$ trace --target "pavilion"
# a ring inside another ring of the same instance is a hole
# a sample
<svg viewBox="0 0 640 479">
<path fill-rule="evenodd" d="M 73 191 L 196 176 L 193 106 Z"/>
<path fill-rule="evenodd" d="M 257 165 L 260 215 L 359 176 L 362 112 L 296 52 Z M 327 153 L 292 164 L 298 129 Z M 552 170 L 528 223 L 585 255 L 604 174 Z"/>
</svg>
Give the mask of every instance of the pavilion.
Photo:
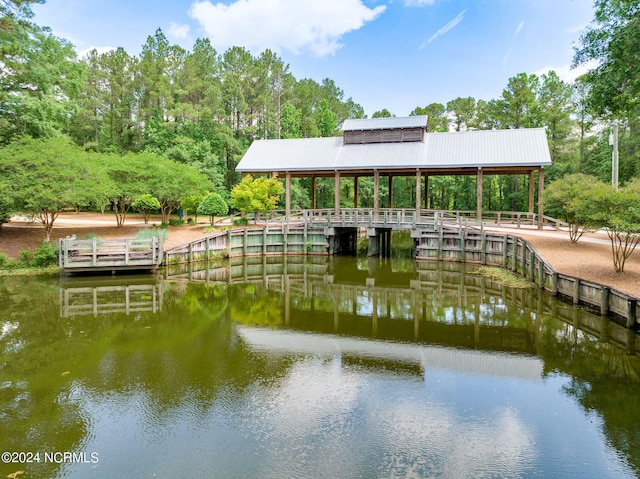
<svg viewBox="0 0 640 479">
<path fill-rule="evenodd" d="M 261 175 L 269 174 L 285 179 L 285 200 L 287 217 L 291 210 L 291 177 L 306 177 L 311 179 L 311 207 L 316 208 L 316 177 L 335 177 L 335 210 L 340 208 L 340 178 L 345 177 L 354 178 L 354 206 L 358 205 L 358 177 L 374 177 L 374 210 L 378 210 L 380 177 L 388 177 L 390 188 L 394 176 L 415 176 L 416 211 L 427 205 L 429 177 L 437 175 L 473 175 L 477 177 L 477 218 L 482 219 L 482 180 L 484 175 L 529 175 L 529 212 L 534 213 L 534 173 L 538 171 L 538 209 L 539 227 L 544 213 L 543 205 L 544 167 L 552 164 L 545 129 L 541 128 L 498 130 L 482 130 L 458 132 L 427 132 L 428 120 L 426 116 L 412 116 L 401 118 L 350 119 L 345 121 L 341 128 L 343 135 L 339 137 L 320 138 L 255 140 L 235 169 L 242 174 Z M 389 194 L 389 208 L 393 204 Z"/>
</svg>

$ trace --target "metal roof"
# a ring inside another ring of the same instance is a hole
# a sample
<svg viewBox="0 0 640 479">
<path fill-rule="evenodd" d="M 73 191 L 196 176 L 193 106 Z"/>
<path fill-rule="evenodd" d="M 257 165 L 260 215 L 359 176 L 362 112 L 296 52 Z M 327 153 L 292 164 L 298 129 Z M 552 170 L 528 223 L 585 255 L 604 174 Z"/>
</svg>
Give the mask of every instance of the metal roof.
<svg viewBox="0 0 640 479">
<path fill-rule="evenodd" d="M 537 167 L 550 165 L 551 161 L 545 128 L 493 130 L 439 133 L 427 133 L 423 142 L 360 144 L 344 145 L 342 137 L 276 140 L 257 140 L 250 147 L 236 168 L 238 172 L 253 173 L 323 171 L 373 170 L 424 169 L 480 168 L 491 167 Z"/>
<path fill-rule="evenodd" d="M 409 117 L 395 117 L 383 118 L 361 119 L 349 119 L 345 120 L 341 128 L 342 131 L 353 131 L 368 130 L 391 129 L 416 128 L 426 128 L 428 117 L 426 116 L 411 116 Z"/>
</svg>

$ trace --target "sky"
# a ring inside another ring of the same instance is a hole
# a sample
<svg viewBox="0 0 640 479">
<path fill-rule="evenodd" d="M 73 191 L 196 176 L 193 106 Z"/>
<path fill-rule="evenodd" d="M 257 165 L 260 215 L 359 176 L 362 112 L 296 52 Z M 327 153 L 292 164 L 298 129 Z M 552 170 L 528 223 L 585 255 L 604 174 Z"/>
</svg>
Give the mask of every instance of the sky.
<svg viewBox="0 0 640 479">
<path fill-rule="evenodd" d="M 160 27 L 170 42 L 191 50 L 196 39 L 208 37 L 220 54 L 232 46 L 243 46 L 256 55 L 269 48 L 279 55 L 297 79 L 310 78 L 318 82 L 330 77 L 346 96 L 362 106 L 368 116 L 385 108 L 397 116 L 407 116 L 414 108 L 436 102 L 444 104 L 459 96 L 487 100 L 499 97 L 509 78 L 523 72 L 541 75 L 553 69 L 566 81 L 573 81 L 586 68 L 570 69 L 574 46 L 593 17 L 593 0 L 206 0 L 46 0 L 45 4 L 33 6 L 36 24 L 51 27 L 53 34 L 71 41 L 81 56 L 95 47 L 101 52 L 121 46 L 131 55 L 138 55 L 147 38 Z"/>
</svg>

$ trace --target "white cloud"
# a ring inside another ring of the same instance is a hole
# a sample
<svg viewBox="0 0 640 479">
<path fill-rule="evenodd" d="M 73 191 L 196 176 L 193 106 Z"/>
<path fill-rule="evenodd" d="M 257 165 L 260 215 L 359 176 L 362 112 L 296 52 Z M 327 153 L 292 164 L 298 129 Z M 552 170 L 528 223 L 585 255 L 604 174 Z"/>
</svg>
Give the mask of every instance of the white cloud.
<svg viewBox="0 0 640 479">
<path fill-rule="evenodd" d="M 431 6 L 432 5 L 437 1 L 435 0 L 405 0 L 404 2 L 406 6 L 415 7 Z"/>
<path fill-rule="evenodd" d="M 456 17 L 441 28 L 424 43 L 421 45 L 420 49 L 424 48 L 428 42 L 430 43 L 437 38 L 445 34 L 459 24 L 463 19 L 467 9 L 465 9 L 459 13 Z"/>
<path fill-rule="evenodd" d="M 589 62 L 586 64 L 580 65 L 574 68 L 571 68 L 571 64 L 567 64 L 556 67 L 547 66 L 535 72 L 538 77 L 548 73 L 553 70 L 561 80 L 567 83 L 573 83 L 579 77 L 597 66 L 597 62 Z"/>
<path fill-rule="evenodd" d="M 342 45 L 339 40 L 348 32 L 360 29 L 366 23 L 373 20 L 385 11 L 386 6 L 380 6 L 370 9 L 359 0 L 237 0 L 228 5 L 204 0 L 192 4 L 189 15 L 199 22 L 215 46 L 221 49 L 233 46 L 242 46 L 254 52 L 262 51 L 267 48 L 277 51 L 287 50 L 297 54 L 306 49 L 319 57 L 334 54 Z"/>
<path fill-rule="evenodd" d="M 515 33 L 516 36 L 520 33 L 525 24 L 525 21 L 522 21 L 518 26 Z"/>
<path fill-rule="evenodd" d="M 190 29 L 189 25 L 183 24 L 178 24 L 172 21 L 167 31 L 168 35 L 174 38 L 179 39 L 184 39 L 188 38 L 189 33 Z"/>
</svg>

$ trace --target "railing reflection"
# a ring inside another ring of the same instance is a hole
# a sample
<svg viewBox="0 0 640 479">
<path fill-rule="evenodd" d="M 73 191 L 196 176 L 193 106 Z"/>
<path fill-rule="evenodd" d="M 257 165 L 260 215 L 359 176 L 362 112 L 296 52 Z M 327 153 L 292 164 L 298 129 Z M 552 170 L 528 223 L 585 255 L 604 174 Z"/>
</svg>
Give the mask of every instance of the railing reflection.
<svg viewBox="0 0 640 479">
<path fill-rule="evenodd" d="M 145 277 L 111 278 L 98 277 L 88 278 L 67 278 L 62 284 L 60 291 L 60 316 L 65 318 L 78 316 L 114 314 L 121 314 L 130 315 L 145 312 L 155 313 L 162 310 L 163 302 L 163 278 L 159 276 L 143 276 Z"/>
</svg>

